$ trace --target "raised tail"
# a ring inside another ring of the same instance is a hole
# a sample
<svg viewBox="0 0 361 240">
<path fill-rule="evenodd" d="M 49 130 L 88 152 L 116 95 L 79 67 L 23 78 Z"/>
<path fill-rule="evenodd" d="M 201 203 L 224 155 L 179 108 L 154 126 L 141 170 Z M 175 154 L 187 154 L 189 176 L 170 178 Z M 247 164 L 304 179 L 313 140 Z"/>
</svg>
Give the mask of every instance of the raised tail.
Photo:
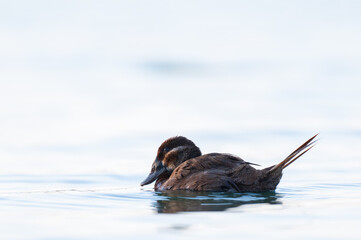
<svg viewBox="0 0 361 240">
<path fill-rule="evenodd" d="M 280 168 L 283 169 L 290 165 L 291 164 L 314 146 L 317 141 L 317 140 L 314 139 L 319 135 L 317 134 L 316 134 L 304 143 L 288 156 L 282 161 L 281 162 L 270 169 L 269 172 L 272 172 Z"/>
</svg>

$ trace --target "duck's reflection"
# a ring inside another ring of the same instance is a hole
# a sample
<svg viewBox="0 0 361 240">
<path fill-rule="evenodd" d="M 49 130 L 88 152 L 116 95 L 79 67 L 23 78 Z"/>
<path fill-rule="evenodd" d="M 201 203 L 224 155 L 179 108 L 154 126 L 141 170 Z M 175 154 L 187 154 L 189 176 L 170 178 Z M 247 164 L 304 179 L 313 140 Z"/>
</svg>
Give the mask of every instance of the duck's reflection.
<svg viewBox="0 0 361 240">
<path fill-rule="evenodd" d="M 153 204 L 158 213 L 174 213 L 181 212 L 204 211 L 223 211 L 227 209 L 237 207 L 242 205 L 263 203 L 272 204 L 281 204 L 280 198 L 281 196 L 273 191 L 258 193 L 229 193 L 199 192 L 179 191 L 174 192 L 155 192 L 156 197 L 158 200 Z"/>
</svg>

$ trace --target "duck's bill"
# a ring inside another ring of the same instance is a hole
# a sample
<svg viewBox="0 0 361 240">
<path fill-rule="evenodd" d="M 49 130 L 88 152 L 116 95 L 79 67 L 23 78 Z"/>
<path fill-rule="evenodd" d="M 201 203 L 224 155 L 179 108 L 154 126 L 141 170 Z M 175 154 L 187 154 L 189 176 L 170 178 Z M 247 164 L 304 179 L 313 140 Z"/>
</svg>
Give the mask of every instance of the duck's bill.
<svg viewBox="0 0 361 240">
<path fill-rule="evenodd" d="M 147 178 L 143 181 L 142 181 L 140 185 L 143 186 L 151 183 L 155 181 L 160 175 L 166 171 L 166 169 L 164 168 L 160 168 L 155 171 L 150 173 Z"/>
</svg>

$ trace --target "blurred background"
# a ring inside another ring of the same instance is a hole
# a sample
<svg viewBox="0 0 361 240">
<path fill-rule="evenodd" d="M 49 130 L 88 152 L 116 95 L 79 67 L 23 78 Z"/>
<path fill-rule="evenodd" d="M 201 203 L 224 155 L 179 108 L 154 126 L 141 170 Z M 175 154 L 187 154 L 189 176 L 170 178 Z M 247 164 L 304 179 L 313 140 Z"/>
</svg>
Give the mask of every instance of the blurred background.
<svg viewBox="0 0 361 240">
<path fill-rule="evenodd" d="M 238 239 L 238 229 L 247 239 L 357 239 L 360 224 L 361 118 L 361 1 L 274 1 L 198 0 L 168 1 L 164 0 L 100 1 L 86 0 L 42 1 L 0 0 L 0 213 L 0 232 L 4 239 L 157 239 L 181 238 Z M 248 194 L 232 196 L 226 195 L 183 196 L 177 197 L 154 193 L 151 185 L 142 188 L 138 185 L 147 175 L 159 145 L 170 136 L 183 135 L 194 141 L 204 152 L 229 152 L 265 167 L 275 164 L 316 133 L 320 133 L 318 145 L 288 168 L 276 192 L 269 196 Z M 204 213 L 164 215 L 158 213 L 190 210 Z"/>
<path fill-rule="evenodd" d="M 361 134 L 361 46 L 361 17 L 359 13 L 361 3 L 357 1 L 184 1 L 0 1 L 0 174 L 19 173 L 82 173 L 87 172 L 142 173 L 147 171 L 160 143 L 170 136 L 185 135 L 197 143 L 204 152 L 228 151 L 254 161 L 277 161 L 308 137 L 320 132 L 324 148 L 328 139 L 341 140 L 328 146 L 326 151 L 334 151 L 339 158 L 345 150 L 352 151 Z"/>
</svg>

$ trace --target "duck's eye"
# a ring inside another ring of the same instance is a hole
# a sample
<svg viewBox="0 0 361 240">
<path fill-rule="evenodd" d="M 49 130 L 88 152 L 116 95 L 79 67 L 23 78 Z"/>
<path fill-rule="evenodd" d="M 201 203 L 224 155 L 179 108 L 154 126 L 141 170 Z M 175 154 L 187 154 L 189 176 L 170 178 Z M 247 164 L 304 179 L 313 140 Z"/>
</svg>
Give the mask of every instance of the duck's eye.
<svg viewBox="0 0 361 240">
<path fill-rule="evenodd" d="M 164 153 L 168 152 L 169 150 L 168 146 L 167 148 L 166 146 L 163 150 Z"/>
</svg>

